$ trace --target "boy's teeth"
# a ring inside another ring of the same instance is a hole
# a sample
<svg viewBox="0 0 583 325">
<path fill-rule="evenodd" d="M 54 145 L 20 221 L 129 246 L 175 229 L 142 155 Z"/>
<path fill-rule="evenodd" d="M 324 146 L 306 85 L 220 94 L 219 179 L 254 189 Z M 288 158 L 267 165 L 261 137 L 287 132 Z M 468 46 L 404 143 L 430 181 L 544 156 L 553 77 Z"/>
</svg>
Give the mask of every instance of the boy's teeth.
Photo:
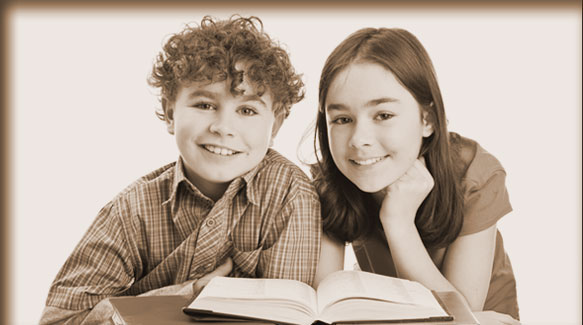
<svg viewBox="0 0 583 325">
<path fill-rule="evenodd" d="M 359 165 L 369 165 L 377 162 L 383 159 L 383 157 L 376 157 L 378 158 L 373 158 L 365 160 L 354 160 L 355 163 Z"/>
<path fill-rule="evenodd" d="M 234 155 L 235 151 L 224 148 L 221 148 L 210 145 L 205 145 L 204 147 L 209 151 L 219 155 L 226 156 Z"/>
</svg>

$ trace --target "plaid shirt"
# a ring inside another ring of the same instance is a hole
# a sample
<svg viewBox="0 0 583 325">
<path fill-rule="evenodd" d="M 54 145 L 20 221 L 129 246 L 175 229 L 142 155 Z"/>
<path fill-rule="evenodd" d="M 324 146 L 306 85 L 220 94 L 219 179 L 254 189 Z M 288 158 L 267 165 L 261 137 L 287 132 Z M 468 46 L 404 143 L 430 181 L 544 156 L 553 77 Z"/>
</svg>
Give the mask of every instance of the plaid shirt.
<svg viewBox="0 0 583 325">
<path fill-rule="evenodd" d="M 163 167 L 143 177 L 121 192 L 101 210 L 89 229 L 59 272 L 50 289 L 46 305 L 71 310 L 87 310 L 109 296 L 136 295 L 158 288 L 199 278 L 215 269 L 229 255 L 235 266 L 230 276 L 296 279 L 309 284 L 313 282 L 319 255 L 321 227 L 319 198 L 306 175 L 295 165 L 270 148 L 265 158 L 257 167 L 232 182 L 222 197 L 215 203 L 204 195 L 185 178 L 181 160 Z"/>
</svg>

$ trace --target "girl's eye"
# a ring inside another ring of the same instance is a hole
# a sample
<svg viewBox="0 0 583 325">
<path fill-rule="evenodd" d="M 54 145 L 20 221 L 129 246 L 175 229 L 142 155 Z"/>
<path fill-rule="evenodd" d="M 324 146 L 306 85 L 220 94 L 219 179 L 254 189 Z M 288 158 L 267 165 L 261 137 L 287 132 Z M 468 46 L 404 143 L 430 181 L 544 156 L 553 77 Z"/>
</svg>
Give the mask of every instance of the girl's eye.
<svg viewBox="0 0 583 325">
<path fill-rule="evenodd" d="M 376 119 L 379 120 L 386 120 L 390 119 L 394 117 L 394 114 L 388 113 L 382 112 L 384 113 L 381 113 L 377 114 Z"/>
<path fill-rule="evenodd" d="M 211 103 L 199 102 L 201 103 L 197 103 L 193 106 L 196 108 L 204 110 L 211 110 L 215 108 L 214 105 L 210 104 Z"/>
<path fill-rule="evenodd" d="M 252 108 L 248 107 L 243 107 L 239 110 L 242 115 L 247 116 L 253 116 L 258 114 L 256 110 Z"/>
<path fill-rule="evenodd" d="M 334 118 L 332 121 L 333 124 L 338 124 L 342 125 L 343 124 L 350 123 L 351 121 L 351 119 L 347 117 L 336 117 L 338 118 Z"/>
</svg>

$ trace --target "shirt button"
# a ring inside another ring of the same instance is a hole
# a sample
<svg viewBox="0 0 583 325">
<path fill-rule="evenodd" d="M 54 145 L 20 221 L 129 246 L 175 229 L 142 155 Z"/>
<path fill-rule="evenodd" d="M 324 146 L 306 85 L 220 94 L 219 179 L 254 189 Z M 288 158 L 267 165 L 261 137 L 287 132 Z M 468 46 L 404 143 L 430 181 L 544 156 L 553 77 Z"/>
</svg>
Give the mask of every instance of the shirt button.
<svg viewBox="0 0 583 325">
<path fill-rule="evenodd" d="M 215 220 L 213 219 L 209 219 L 206 221 L 206 225 L 210 227 L 213 227 L 215 224 Z"/>
</svg>

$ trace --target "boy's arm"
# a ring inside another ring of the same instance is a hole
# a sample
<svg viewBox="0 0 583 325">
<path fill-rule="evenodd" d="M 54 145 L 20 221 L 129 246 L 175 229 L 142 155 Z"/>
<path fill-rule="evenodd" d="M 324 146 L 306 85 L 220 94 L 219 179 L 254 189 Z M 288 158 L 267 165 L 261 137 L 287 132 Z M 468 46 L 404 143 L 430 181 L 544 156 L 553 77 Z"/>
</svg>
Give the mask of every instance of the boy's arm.
<svg viewBox="0 0 583 325">
<path fill-rule="evenodd" d="M 79 312 L 74 310 L 70 310 L 64 309 L 58 307 L 46 306 L 43 311 L 41 317 L 39 324 L 40 325 L 75 324 L 80 324 L 86 317 L 89 312 L 89 310 Z"/>
<path fill-rule="evenodd" d="M 109 299 L 104 299 L 97 304 L 93 309 L 80 311 L 69 310 L 57 307 L 47 306 L 43 311 L 39 325 L 71 325 L 75 324 L 90 325 L 96 324 L 107 325 L 113 325 L 112 317 L 113 313 L 113 308 L 109 302 Z"/>
<path fill-rule="evenodd" d="M 133 258 L 129 248 L 132 244 L 127 242 L 125 230 L 120 220 L 118 207 L 111 201 L 99 213 L 95 220 L 67 260 L 57 275 L 50 289 L 45 308 L 41 317 L 40 324 L 80 324 L 86 319 L 88 320 L 97 313 L 92 311 L 102 300 L 120 293 L 130 287 L 134 280 L 136 262 Z"/>
<path fill-rule="evenodd" d="M 112 318 L 114 310 L 108 298 L 102 300 L 91 309 L 85 310 L 71 310 L 50 306 L 46 306 L 43 311 L 39 325 L 74 325 L 72 324 L 89 325 L 96 324 L 113 325 Z M 139 296 L 177 295 L 193 296 L 193 287 L 194 280 L 190 280 L 181 284 L 173 285 L 155 289 L 142 294 Z"/>
<path fill-rule="evenodd" d="M 90 310 L 78 311 L 69 310 L 50 306 L 45 307 L 41 319 L 40 325 L 55 325 L 62 324 L 66 325 L 75 324 L 81 324 L 85 325 L 96 324 L 104 324 L 108 325 L 113 324 L 112 319 L 114 311 L 109 299 L 105 299 L 100 301 L 97 305 Z M 180 295 L 192 297 L 198 294 L 211 279 L 216 276 L 226 276 L 232 271 L 232 261 L 229 257 L 224 263 L 212 272 L 197 280 L 190 280 L 180 284 L 172 285 L 152 290 L 142 294 L 139 296 L 176 295 Z"/>
<path fill-rule="evenodd" d="M 261 255 L 257 271 L 257 276 L 265 278 L 275 278 L 294 279 L 312 285 L 314 280 L 320 251 L 321 221 L 320 203 L 316 194 L 308 193 L 300 193 L 285 205 L 282 211 L 282 215 L 276 217 L 281 219 L 274 221 L 286 223 L 277 240 L 270 248 L 264 250 Z"/>
</svg>

